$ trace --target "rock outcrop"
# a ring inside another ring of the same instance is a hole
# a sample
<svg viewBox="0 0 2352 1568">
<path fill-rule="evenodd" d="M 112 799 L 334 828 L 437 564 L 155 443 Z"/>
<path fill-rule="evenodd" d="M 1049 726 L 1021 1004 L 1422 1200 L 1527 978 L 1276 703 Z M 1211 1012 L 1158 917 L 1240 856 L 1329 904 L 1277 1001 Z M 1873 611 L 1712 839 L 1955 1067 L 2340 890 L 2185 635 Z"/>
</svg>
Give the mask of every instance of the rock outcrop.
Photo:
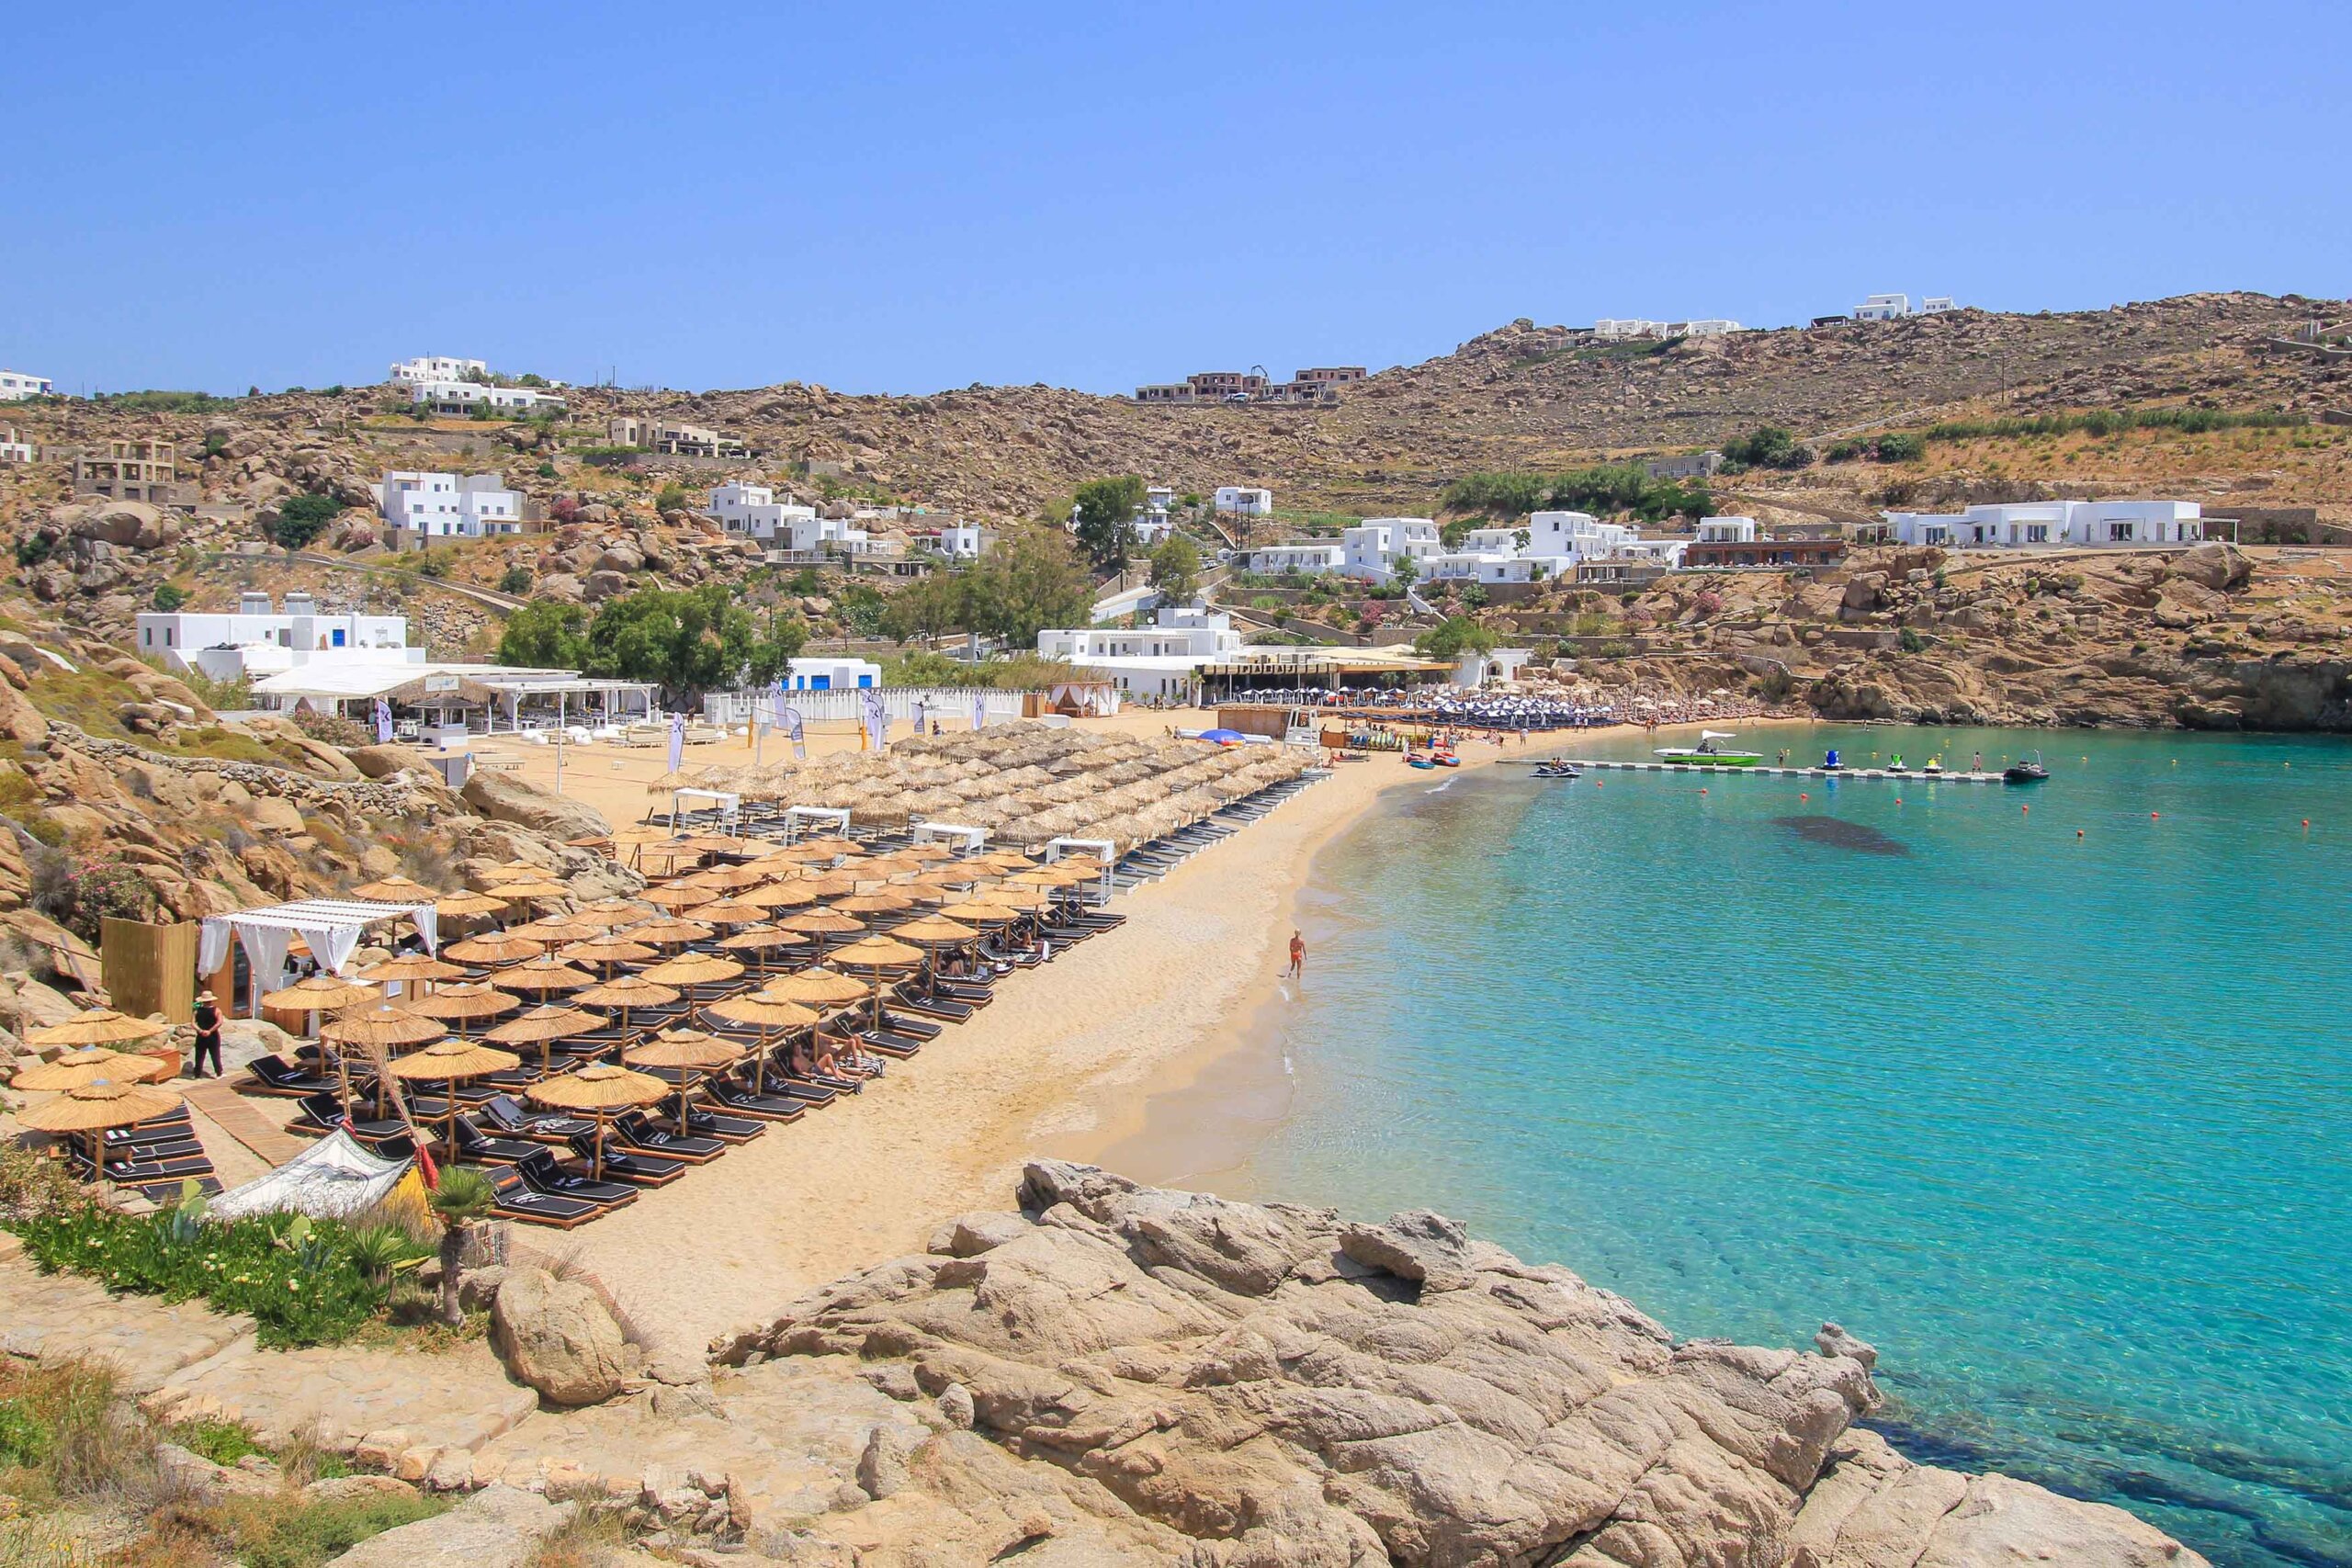
<svg viewBox="0 0 2352 1568">
<path fill-rule="evenodd" d="M 770 1325 L 713 1347 L 723 1361 L 841 1365 L 901 1399 L 926 1398 L 922 1427 L 874 1426 L 854 1448 L 855 1501 L 797 1531 L 799 1545 L 857 1543 L 870 1551 L 899 1540 L 970 1540 L 975 1436 L 1081 1483 L 1089 1523 L 1126 1559 L 1244 1568 L 1385 1563 L 1659 1568 L 1707 1562 L 1816 1568 L 2050 1561 L 2128 1568 L 2202 1561 L 2137 1520 L 1999 1476 L 1972 1477 L 1910 1464 L 1851 1422 L 1876 1403 L 1871 1347 L 1827 1325 L 1811 1352 L 1679 1341 L 1630 1303 L 1558 1267 L 1528 1265 L 1436 1214 L 1410 1213 L 1376 1225 L 1343 1224 L 1333 1213 L 1145 1188 L 1089 1167 L 1039 1161 L 1027 1168 L 1020 1216 L 967 1216 L 941 1230 L 929 1255 L 894 1259 L 820 1291 Z"/>
<path fill-rule="evenodd" d="M 334 1560 L 343 1568 L 527 1568 L 542 1539 L 571 1517 L 577 1504 L 551 1502 L 542 1495 L 513 1488 L 491 1486 L 447 1513 L 391 1529 L 366 1540 Z"/>
<path fill-rule="evenodd" d="M 466 802 L 491 820 L 513 823 L 564 840 L 610 835 L 611 824 L 591 806 L 571 800 L 502 773 L 477 772 L 468 778 L 461 793 Z"/>
</svg>

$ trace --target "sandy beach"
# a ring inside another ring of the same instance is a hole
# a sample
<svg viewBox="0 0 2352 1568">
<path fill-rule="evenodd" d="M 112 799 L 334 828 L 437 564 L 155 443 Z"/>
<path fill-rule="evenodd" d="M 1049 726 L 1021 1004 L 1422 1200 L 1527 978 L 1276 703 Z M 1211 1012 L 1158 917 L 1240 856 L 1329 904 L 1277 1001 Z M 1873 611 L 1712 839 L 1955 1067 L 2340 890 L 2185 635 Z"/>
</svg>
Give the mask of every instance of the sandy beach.
<svg viewBox="0 0 2352 1568">
<path fill-rule="evenodd" d="M 1316 850 L 1387 788 L 1429 785 L 1430 775 L 1385 757 L 1345 765 L 1272 815 L 1117 903 L 1125 926 L 1003 982 L 993 1004 L 861 1093 L 732 1151 L 725 1161 L 568 1236 L 534 1238 L 594 1270 L 638 1321 L 687 1344 L 769 1315 L 804 1291 L 895 1254 L 919 1250 L 940 1221 L 969 1209 L 1003 1207 L 1023 1158 L 1041 1154 L 1088 1159 L 1137 1130 L 1152 1089 L 1230 1050 L 1283 966 L 1291 903 Z M 667 768 L 662 751 L 576 747 L 566 755 L 565 793 L 595 805 L 617 823 L 641 816 L 655 801 L 645 786 Z M 1199 712 L 1134 712 L 1099 726 L 1150 735 L 1215 722 Z M 554 758 L 546 747 L 483 747 L 485 756 L 517 761 L 516 775 L 551 787 Z M 686 764 L 749 761 L 748 744 L 691 748 Z M 811 754 L 857 745 L 846 733 L 809 736 Z"/>
</svg>

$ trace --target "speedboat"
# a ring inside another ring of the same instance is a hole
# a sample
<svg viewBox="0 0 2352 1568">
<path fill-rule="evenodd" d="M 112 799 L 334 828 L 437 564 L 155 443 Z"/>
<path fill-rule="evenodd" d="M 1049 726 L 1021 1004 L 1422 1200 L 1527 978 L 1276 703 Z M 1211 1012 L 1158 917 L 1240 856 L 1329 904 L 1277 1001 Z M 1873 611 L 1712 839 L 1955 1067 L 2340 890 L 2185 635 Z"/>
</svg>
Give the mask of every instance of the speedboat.
<svg viewBox="0 0 2352 1568">
<path fill-rule="evenodd" d="M 1573 780 L 1581 778 L 1581 771 L 1572 763 L 1564 761 L 1555 760 L 1537 765 L 1532 776 L 1540 780 Z"/>
<path fill-rule="evenodd" d="M 1657 748 L 1655 754 L 1669 762 L 1685 765 L 1738 767 L 1753 767 L 1761 764 L 1763 759 L 1760 753 L 1726 750 L 1716 743 L 1736 738 L 1733 733 L 1702 730 L 1700 744 L 1694 748 Z"/>
<path fill-rule="evenodd" d="M 2030 761 L 2021 759 L 2004 769 L 2002 775 L 2005 783 L 2014 784 L 2045 782 L 2051 776 L 2041 761 L 2041 753 L 2037 750 Z"/>
</svg>

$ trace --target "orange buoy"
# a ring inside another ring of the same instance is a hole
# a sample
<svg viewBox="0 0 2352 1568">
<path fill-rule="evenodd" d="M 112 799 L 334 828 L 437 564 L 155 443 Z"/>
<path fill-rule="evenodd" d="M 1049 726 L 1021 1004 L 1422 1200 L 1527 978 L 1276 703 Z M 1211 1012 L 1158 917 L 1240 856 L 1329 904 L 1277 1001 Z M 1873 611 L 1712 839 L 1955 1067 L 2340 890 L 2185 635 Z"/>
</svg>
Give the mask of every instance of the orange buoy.
<svg viewBox="0 0 2352 1568">
<path fill-rule="evenodd" d="M 1804 792 L 1801 792 L 1800 797 L 1801 801 L 1809 801 L 1809 793 Z"/>
<path fill-rule="evenodd" d="M 2030 805 L 2023 805 L 2021 807 L 2021 814 L 2025 814 L 2030 815 Z"/>
<path fill-rule="evenodd" d="M 1894 802 L 1897 807 L 1901 807 L 1904 803 L 1901 797 L 1897 797 Z"/>
<path fill-rule="evenodd" d="M 2076 838 L 2079 840 L 2084 838 L 2084 830 L 2077 829 Z"/>
<path fill-rule="evenodd" d="M 2160 813 L 2153 811 L 2150 813 L 2151 820 L 2156 820 L 2160 818 Z"/>
<path fill-rule="evenodd" d="M 2310 819 L 2305 818 L 2301 820 L 2303 829 L 2308 829 L 2310 826 Z"/>
</svg>

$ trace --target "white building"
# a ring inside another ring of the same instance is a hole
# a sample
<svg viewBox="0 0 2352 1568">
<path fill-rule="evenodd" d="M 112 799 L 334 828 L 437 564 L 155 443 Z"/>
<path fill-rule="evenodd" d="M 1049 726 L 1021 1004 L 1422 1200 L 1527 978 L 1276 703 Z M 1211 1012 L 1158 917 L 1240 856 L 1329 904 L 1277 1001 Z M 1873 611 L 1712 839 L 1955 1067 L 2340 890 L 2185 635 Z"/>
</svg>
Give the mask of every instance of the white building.
<svg viewBox="0 0 2352 1568">
<path fill-rule="evenodd" d="M 802 525 L 812 525 L 817 521 L 814 508 L 776 500 L 773 487 L 731 481 L 713 488 L 708 493 L 707 511 L 719 520 L 726 533 L 763 542 L 792 538 Z M 778 547 L 801 547 L 788 543 Z"/>
<path fill-rule="evenodd" d="M 224 682 L 313 664 L 393 664 L 423 662 L 428 650 L 408 646 L 406 617 L 321 611 L 308 592 L 288 592 L 282 610 L 275 609 L 267 592 L 246 592 L 234 613 L 142 612 L 136 617 L 136 646 L 141 656 L 159 655 L 175 674 L 194 670 Z"/>
<path fill-rule="evenodd" d="M 1140 547 L 1148 548 L 1169 538 L 1174 533 L 1174 524 L 1164 513 L 1155 513 L 1148 511 L 1137 514 L 1132 525 L 1132 531 L 1136 541 Z"/>
<path fill-rule="evenodd" d="M 422 540 L 438 538 L 474 538 L 523 532 L 525 498 L 521 492 L 506 488 L 503 476 L 494 473 L 469 475 L 424 471 L 390 471 L 374 489 L 379 498 L 380 514 L 388 525 L 413 532 Z"/>
<path fill-rule="evenodd" d="M 1175 500 L 1175 492 L 1172 487 L 1161 486 L 1151 486 L 1147 488 L 1144 504 L 1146 512 L 1164 514 L 1172 509 Z"/>
<path fill-rule="evenodd" d="M 1239 651 L 1246 641 L 1227 615 L 1199 607 L 1162 606 L 1156 614 L 1154 626 L 1142 628 L 1102 626 L 1040 631 L 1037 645 L 1039 655 L 1101 671 L 1124 693 L 1172 699 L 1192 694 L 1200 667 Z"/>
<path fill-rule="evenodd" d="M 786 691 L 816 691 L 876 687 L 883 683 L 881 666 L 872 661 L 850 657 L 810 656 L 792 659 L 782 680 Z"/>
<path fill-rule="evenodd" d="M 1595 337 L 1609 340 L 1662 337 L 1667 334 L 1667 322 L 1642 319 L 1601 319 L 1595 321 L 1592 331 Z"/>
<path fill-rule="evenodd" d="M 940 527 L 937 531 L 936 548 L 940 554 L 951 559 L 966 560 L 978 558 L 986 551 L 993 537 L 990 531 L 973 524 L 956 524 Z"/>
<path fill-rule="evenodd" d="M 419 356 L 390 366 L 389 382 L 398 385 L 413 385 L 427 382 L 456 382 L 488 377 L 488 367 L 484 360 L 445 356 Z"/>
<path fill-rule="evenodd" d="M 1411 560 L 1419 570 L 1428 558 L 1443 550 L 1439 529 L 1434 521 L 1423 518 L 1385 517 L 1370 519 L 1342 531 L 1343 570 L 1347 575 L 1377 583 L 1389 581 L 1396 574 L 1396 562 L 1400 557 Z"/>
<path fill-rule="evenodd" d="M 1260 573 L 1278 574 L 1295 572 L 1310 576 L 1343 569 L 1347 554 L 1345 544 L 1334 541 L 1304 541 L 1264 547 L 1247 552 L 1247 570 Z"/>
<path fill-rule="evenodd" d="M 482 407 L 523 418 L 539 412 L 560 412 L 568 409 L 568 401 L 559 394 L 536 389 L 502 387 L 460 380 L 421 380 L 410 383 L 413 400 L 431 412 L 468 416 Z"/>
<path fill-rule="evenodd" d="M 1926 297 L 1915 308 L 1906 293 L 1872 294 L 1852 312 L 1855 318 L 1862 321 L 1890 320 L 1950 311 L 1958 309 L 1952 297 Z"/>
<path fill-rule="evenodd" d="M 1675 337 L 1697 337 L 1731 334 L 1746 330 L 1736 320 L 1722 319 L 1699 319 L 1670 323 L 1666 335 Z"/>
<path fill-rule="evenodd" d="M 22 400 L 53 394 L 53 386 L 50 378 L 7 370 L 0 370 L 0 401 Z"/>
<path fill-rule="evenodd" d="M 1650 559 L 1669 566 L 1679 562 L 1681 541 L 1644 540 L 1631 525 L 1600 521 L 1589 514 L 1569 510 L 1531 513 L 1525 527 L 1487 527 L 1466 533 L 1457 549 L 1430 555 L 1424 565 L 1430 581 L 1513 584 L 1572 579 L 1578 564 L 1590 559 Z"/>
<path fill-rule="evenodd" d="M 28 464 L 34 462 L 37 457 L 36 449 L 31 443 L 21 441 L 14 426 L 6 427 L 5 438 L 0 438 L 0 463 L 17 462 Z"/>
<path fill-rule="evenodd" d="M 1884 513 L 1890 537 L 1898 544 L 1956 548 L 2131 547 L 2192 544 L 2204 540 L 2200 503 L 2175 501 L 2052 502 L 1975 505 L 1953 515 L 1890 512 Z"/>
<path fill-rule="evenodd" d="M 1707 544 L 1743 544 L 1755 542 L 1758 536 L 1758 525 L 1754 518 L 1737 515 L 1719 515 L 1701 519 L 1695 530 L 1696 542 Z"/>
<path fill-rule="evenodd" d="M 1273 496 L 1270 489 L 1235 486 L 1221 486 L 1215 491 L 1214 509 L 1220 513 L 1263 516 L 1271 514 L 1273 509 Z"/>
</svg>

